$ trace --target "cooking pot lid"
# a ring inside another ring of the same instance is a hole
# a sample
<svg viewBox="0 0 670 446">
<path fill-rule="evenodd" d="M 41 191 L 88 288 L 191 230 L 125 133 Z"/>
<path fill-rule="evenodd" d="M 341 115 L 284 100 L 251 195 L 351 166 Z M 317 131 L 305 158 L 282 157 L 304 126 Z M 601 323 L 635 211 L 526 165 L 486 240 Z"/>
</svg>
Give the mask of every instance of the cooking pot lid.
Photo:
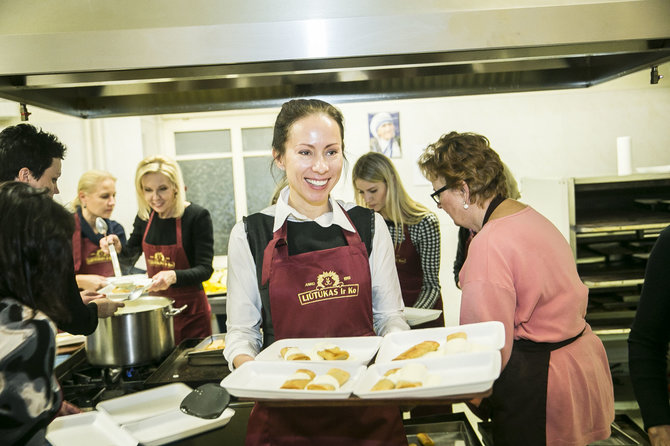
<svg viewBox="0 0 670 446">
<path fill-rule="evenodd" d="M 207 419 L 211 419 L 218 418 L 228 405 L 230 401 L 230 394 L 222 387 L 218 384 L 212 383 L 206 383 L 193 390 L 182 401 L 180 407 L 181 411 L 189 415 Z"/>
</svg>

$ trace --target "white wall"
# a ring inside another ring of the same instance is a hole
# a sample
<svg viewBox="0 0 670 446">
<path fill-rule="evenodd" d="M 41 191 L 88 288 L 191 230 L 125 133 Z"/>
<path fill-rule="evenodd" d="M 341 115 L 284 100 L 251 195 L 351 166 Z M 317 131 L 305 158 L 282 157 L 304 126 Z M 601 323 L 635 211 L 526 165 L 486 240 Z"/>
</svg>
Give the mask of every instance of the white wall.
<svg viewBox="0 0 670 446">
<path fill-rule="evenodd" d="M 554 177 L 616 175 L 616 137 L 631 135 L 633 147 L 633 167 L 670 164 L 670 79 L 664 79 L 657 85 L 649 85 L 649 72 L 645 70 L 599 86 L 588 89 L 373 102 L 339 105 L 345 116 L 345 143 L 349 161 L 349 170 L 333 193 L 339 198 L 353 201 L 350 170 L 357 158 L 368 150 L 367 113 L 381 111 L 399 112 L 403 154 L 396 164 L 410 195 L 432 208 L 436 207 L 429 197 L 431 185 L 421 178 L 415 165 L 416 157 L 425 146 L 451 130 L 477 132 L 486 136 L 518 179 L 525 177 Z M 88 168 L 96 167 L 109 170 L 118 177 L 118 204 L 114 217 L 130 231 L 136 208 L 133 185 L 135 165 L 144 155 L 161 151 L 161 119 L 156 117 L 116 118 L 86 121 L 32 108 L 31 122 L 57 135 L 68 147 L 61 183 L 61 202 L 69 201 L 74 195 L 79 175 Z M 443 239 L 441 276 L 447 324 L 457 324 L 460 294 L 453 284 L 452 263 L 455 254 L 457 229 L 445 212 L 438 211 Z M 237 112 L 191 114 L 191 119 L 221 115 L 230 116 Z M 661 74 L 670 75 L 670 63 L 658 67 Z"/>
</svg>

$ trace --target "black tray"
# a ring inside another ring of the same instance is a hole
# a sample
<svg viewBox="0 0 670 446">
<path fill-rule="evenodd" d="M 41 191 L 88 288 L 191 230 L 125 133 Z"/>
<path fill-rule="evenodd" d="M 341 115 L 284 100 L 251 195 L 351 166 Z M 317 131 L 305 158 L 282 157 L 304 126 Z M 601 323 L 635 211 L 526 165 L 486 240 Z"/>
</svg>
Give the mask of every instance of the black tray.
<svg viewBox="0 0 670 446">
<path fill-rule="evenodd" d="M 163 362 L 154 373 L 148 377 L 144 384 L 148 388 L 179 382 L 184 383 L 194 388 L 205 383 L 218 383 L 231 372 L 227 365 L 198 365 L 196 366 L 189 364 L 187 356 L 188 352 L 201 342 L 201 338 L 187 339 L 181 342 L 175 349 Z"/>
</svg>

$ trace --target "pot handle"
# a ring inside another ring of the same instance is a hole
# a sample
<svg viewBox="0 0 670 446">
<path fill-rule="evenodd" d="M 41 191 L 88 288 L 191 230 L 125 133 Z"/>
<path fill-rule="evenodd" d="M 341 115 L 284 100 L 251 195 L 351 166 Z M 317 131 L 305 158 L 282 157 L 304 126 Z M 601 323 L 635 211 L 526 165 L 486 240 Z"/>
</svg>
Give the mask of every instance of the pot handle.
<svg viewBox="0 0 670 446">
<path fill-rule="evenodd" d="M 169 310 L 168 309 L 167 316 L 174 316 L 179 314 L 189 306 L 187 305 L 183 305 L 182 307 L 178 308 L 173 308 Z"/>
</svg>

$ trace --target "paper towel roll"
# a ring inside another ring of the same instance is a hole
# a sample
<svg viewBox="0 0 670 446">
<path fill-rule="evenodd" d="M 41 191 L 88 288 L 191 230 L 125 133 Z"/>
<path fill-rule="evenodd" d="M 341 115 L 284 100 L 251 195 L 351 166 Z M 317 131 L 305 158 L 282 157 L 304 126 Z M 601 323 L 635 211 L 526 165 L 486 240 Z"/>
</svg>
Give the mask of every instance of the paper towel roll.
<svg viewBox="0 0 670 446">
<path fill-rule="evenodd" d="M 623 136 L 621 137 L 617 137 L 617 159 L 618 175 L 628 175 L 632 174 L 632 164 L 631 141 L 631 136 Z"/>
</svg>

